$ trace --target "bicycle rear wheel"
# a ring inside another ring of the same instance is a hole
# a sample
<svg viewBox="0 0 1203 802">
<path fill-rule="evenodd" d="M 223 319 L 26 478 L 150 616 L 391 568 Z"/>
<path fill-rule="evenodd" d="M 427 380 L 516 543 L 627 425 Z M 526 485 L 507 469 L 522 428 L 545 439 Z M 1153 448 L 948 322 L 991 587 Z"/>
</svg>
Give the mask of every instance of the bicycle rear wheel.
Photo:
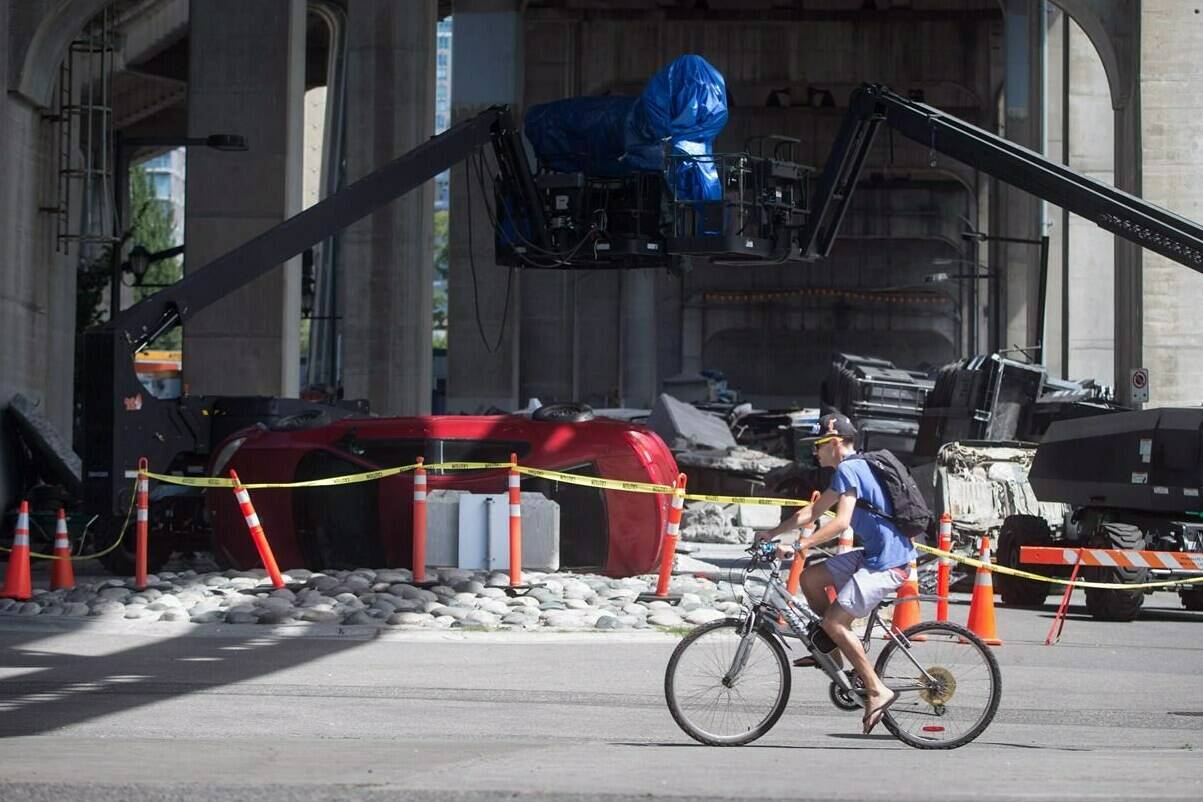
<svg viewBox="0 0 1203 802">
<path fill-rule="evenodd" d="M 723 681 L 731 669 L 742 639 L 742 620 L 729 618 L 708 623 L 690 632 L 676 647 L 666 668 L 665 693 L 669 709 L 675 721 L 692 738 L 708 745 L 725 746 L 746 744 L 760 737 L 774 725 L 786 707 L 791 685 L 789 666 L 783 647 L 774 636 L 759 630 L 751 634 L 747 658 L 742 669 L 728 682 Z"/>
<path fill-rule="evenodd" d="M 883 650 L 874 668 L 882 681 L 901 696 L 884 715 L 883 722 L 891 733 L 908 745 L 924 749 L 951 749 L 965 745 L 980 735 L 992 721 L 1000 701 L 1001 677 L 997 662 L 989 647 L 965 627 L 947 622 L 924 622 L 904 630 L 911 642 L 907 650 L 890 640 Z M 926 640 L 915 641 L 914 637 L 921 634 Z"/>
</svg>

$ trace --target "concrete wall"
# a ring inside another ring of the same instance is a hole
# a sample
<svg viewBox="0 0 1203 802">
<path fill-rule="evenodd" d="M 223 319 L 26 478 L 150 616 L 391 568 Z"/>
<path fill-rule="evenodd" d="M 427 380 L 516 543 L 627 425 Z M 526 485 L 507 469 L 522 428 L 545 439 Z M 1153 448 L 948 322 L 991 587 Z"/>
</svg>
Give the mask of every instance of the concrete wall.
<svg viewBox="0 0 1203 802">
<path fill-rule="evenodd" d="M 1142 3 L 1140 77 L 1144 197 L 1193 221 L 1203 220 L 1203 117 L 1199 112 L 1199 88 L 1203 86 L 1203 19 L 1192 4 L 1166 0 L 1146 0 Z M 1203 401 L 1203 317 L 1200 313 L 1200 300 L 1203 296 L 1203 275 L 1146 250 L 1144 257 L 1144 361 L 1150 372 L 1150 405 L 1196 405 Z"/>
<path fill-rule="evenodd" d="M 0 85 L 9 89 L 0 98 L 0 211 L 4 233 L 0 241 L 0 409 L 18 392 L 41 402 L 43 411 L 67 443 L 72 439 L 76 267 L 80 256 L 76 245 L 67 254 L 56 253 L 54 217 L 39 208 L 57 203 L 55 141 L 40 102 L 53 96 L 17 94 L 31 46 L 47 37 L 61 21 L 50 2 L 7 3 L 0 10 Z M 7 507 L 19 492 L 14 450 L 6 439 L 0 450 L 0 503 Z M 52 85 L 61 53 L 50 47 L 39 51 L 45 60 L 32 59 L 28 66 L 39 71 L 51 71 Z M 67 40 L 79 32 L 71 23 Z"/>
</svg>

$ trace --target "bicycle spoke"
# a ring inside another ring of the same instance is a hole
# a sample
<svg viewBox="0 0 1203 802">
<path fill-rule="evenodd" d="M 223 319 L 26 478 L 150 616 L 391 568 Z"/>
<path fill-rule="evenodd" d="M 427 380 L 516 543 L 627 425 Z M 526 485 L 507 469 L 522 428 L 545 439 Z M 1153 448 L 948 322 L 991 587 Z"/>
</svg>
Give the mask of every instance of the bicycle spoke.
<svg viewBox="0 0 1203 802">
<path fill-rule="evenodd" d="M 783 655 L 779 657 L 773 642 L 761 633 L 754 633 L 748 643 L 743 667 L 732 677 L 733 662 L 743 647 L 737 626 L 732 622 L 700 631 L 686 638 L 672 662 L 666 688 L 674 716 L 686 731 L 701 741 L 719 743 L 742 743 L 755 737 L 775 720 L 784 704 L 784 695 L 788 674 Z"/>
<path fill-rule="evenodd" d="M 971 740 L 981 732 L 993 717 L 999 693 L 997 667 L 986 649 L 961 636 L 953 626 L 927 625 L 920 631 L 926 640 L 912 640 L 905 650 L 897 644 L 892 647 L 879 671 L 885 685 L 907 694 L 890 707 L 887 723 L 892 732 L 914 746 L 958 746 Z"/>
</svg>

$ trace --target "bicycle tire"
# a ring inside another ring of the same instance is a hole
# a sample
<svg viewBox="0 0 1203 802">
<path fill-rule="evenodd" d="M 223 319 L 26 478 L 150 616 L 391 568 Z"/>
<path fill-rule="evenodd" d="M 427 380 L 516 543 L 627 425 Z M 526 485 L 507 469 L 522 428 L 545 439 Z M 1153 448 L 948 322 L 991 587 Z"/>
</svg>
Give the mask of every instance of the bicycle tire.
<svg viewBox="0 0 1203 802">
<path fill-rule="evenodd" d="M 1001 699 L 1001 676 L 998 664 L 991 649 L 976 635 L 963 626 L 949 622 L 928 621 L 917 624 L 903 631 L 908 639 L 923 634 L 926 640 L 912 643 L 911 653 L 931 674 L 936 667 L 952 679 L 951 688 L 941 693 L 925 691 L 928 697 L 916 692 L 914 700 L 900 699 L 888 710 L 882 720 L 888 731 L 908 746 L 921 749 L 954 749 L 970 743 L 984 732 L 994 718 Z M 890 640 L 884 647 L 874 667 L 878 675 L 887 685 L 897 686 L 901 678 L 915 681 L 915 668 L 896 641 Z M 961 733 L 949 739 L 943 739 L 949 720 L 949 703 L 959 694 L 961 700 L 953 710 L 973 710 L 974 721 Z M 965 682 L 979 673 L 984 676 L 986 697 L 979 705 L 969 702 L 973 687 Z M 917 734 L 912 727 L 925 719 L 942 722 L 919 726 Z M 897 669 L 890 666 L 895 654 L 897 662 Z M 946 651 L 945 645 L 955 647 Z"/>
<path fill-rule="evenodd" d="M 721 676 L 714 675 L 715 666 L 725 673 L 740 639 L 739 631 L 744 623 L 742 619 L 725 618 L 702 625 L 685 636 L 674 650 L 666 669 L 664 686 L 666 699 L 672 717 L 685 733 L 701 743 L 714 746 L 734 746 L 747 744 L 764 735 L 775 725 L 787 705 L 791 687 L 791 672 L 784 648 L 777 637 L 761 628 L 757 628 L 745 671 L 756 667 L 767 658 L 760 653 L 758 647 L 764 648 L 776 669 L 777 685 L 775 693 L 770 693 L 762 714 L 754 711 L 748 725 L 737 731 L 726 733 L 713 732 L 714 724 L 702 725 L 699 714 L 691 711 L 692 704 L 683 704 L 677 686 L 685 680 L 677 675 L 687 655 L 695 654 L 702 665 L 709 668 L 713 685 L 706 685 L 685 697 L 686 702 L 713 691 L 717 710 L 721 697 L 725 696 L 727 709 L 723 718 L 724 723 L 732 713 L 733 705 L 731 692 L 739 683 L 729 689 L 721 684 Z M 716 655 L 702 655 L 702 646 L 709 646 L 713 642 Z M 719 642 L 727 635 L 727 643 Z M 758 711 L 761 705 L 752 705 Z"/>
</svg>

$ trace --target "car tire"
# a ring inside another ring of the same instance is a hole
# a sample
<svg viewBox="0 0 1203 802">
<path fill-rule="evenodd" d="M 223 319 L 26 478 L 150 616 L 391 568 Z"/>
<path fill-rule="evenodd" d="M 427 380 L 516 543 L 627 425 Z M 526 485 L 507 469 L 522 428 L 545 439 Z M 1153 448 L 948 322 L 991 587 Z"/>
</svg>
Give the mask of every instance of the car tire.
<svg viewBox="0 0 1203 802">
<path fill-rule="evenodd" d="M 1184 609 L 1193 612 L 1203 612 L 1203 589 L 1195 589 L 1180 592 L 1180 598 Z"/>
<path fill-rule="evenodd" d="M 1020 562 L 1020 547 L 1025 546 L 1051 545 L 1051 534 L 1047 522 L 1039 516 L 1023 515 L 1013 515 L 1006 518 L 1000 531 L 997 549 L 997 560 L 1000 566 L 1022 569 Z M 1051 589 L 1050 583 L 997 573 L 994 580 L 1003 604 L 1009 607 L 1026 608 L 1038 608 L 1043 606 Z"/>
<path fill-rule="evenodd" d="M 532 420 L 563 423 L 568 422 L 581 422 L 593 420 L 595 416 L 592 408 L 586 404 L 578 403 L 554 403 L 539 407 L 531 414 Z"/>
<path fill-rule="evenodd" d="M 1086 610 L 1097 620 L 1128 622 L 1135 620 L 1139 614 L 1145 594 L 1143 590 L 1121 590 L 1086 588 Z M 1095 544 L 1100 548 L 1138 550 L 1145 547 L 1144 533 L 1135 525 L 1112 522 L 1101 525 Z M 1083 573 L 1088 581 L 1130 584 L 1142 583 L 1148 580 L 1149 570 L 1145 568 L 1134 568 L 1106 567 L 1085 569 Z"/>
</svg>

